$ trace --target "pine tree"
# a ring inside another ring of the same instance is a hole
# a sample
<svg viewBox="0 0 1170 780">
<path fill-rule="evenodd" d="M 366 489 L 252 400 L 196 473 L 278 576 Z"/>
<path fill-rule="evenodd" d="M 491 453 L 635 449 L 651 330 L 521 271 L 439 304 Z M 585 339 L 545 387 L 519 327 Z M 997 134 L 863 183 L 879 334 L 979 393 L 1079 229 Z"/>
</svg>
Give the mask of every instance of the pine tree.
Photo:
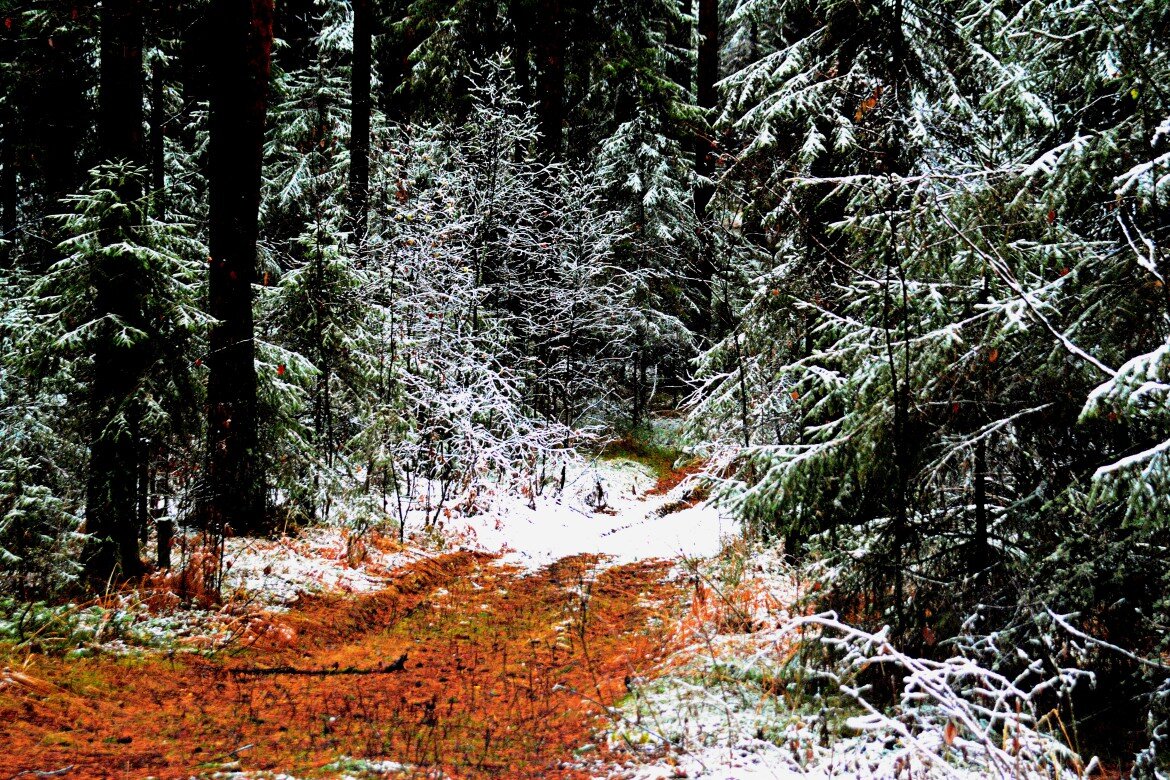
<svg viewBox="0 0 1170 780">
<path fill-rule="evenodd" d="M 101 327 L 93 341 L 93 372 L 90 385 L 90 462 L 87 481 L 86 529 L 92 540 L 85 554 L 86 573 L 95 585 L 105 584 L 112 576 L 135 577 L 143 571 L 138 544 L 140 473 L 147 449 L 138 412 L 127 402 L 144 380 L 152 349 L 145 340 L 132 337 L 131 331 L 142 331 L 145 287 L 134 277 L 150 270 L 137 268 L 143 258 L 120 246 L 146 218 L 141 210 L 142 182 L 138 169 L 146 163 L 143 136 L 143 21 L 135 1 L 109 2 L 102 7 L 101 36 L 100 127 L 102 152 L 107 159 L 131 166 L 101 183 L 116 188 L 116 198 L 102 215 L 99 233 L 104 251 L 93 254 L 94 269 L 89 277 L 93 285 L 97 320 L 108 319 L 112 327 Z"/>
<path fill-rule="evenodd" d="M 141 467 L 148 451 L 143 442 L 172 442 L 192 433 L 194 409 L 200 396 L 195 380 L 194 337 L 208 322 L 197 307 L 198 293 L 193 259 L 199 250 L 179 226 L 146 219 L 146 197 L 126 203 L 123 192 L 141 190 L 146 172 L 123 164 L 95 168 L 91 190 L 68 199 L 75 212 L 63 219 L 68 237 L 59 247 L 63 257 L 30 287 L 33 305 L 51 316 L 47 337 L 36 352 L 43 361 L 67 360 L 69 380 L 88 386 L 91 398 L 100 398 L 86 410 L 91 466 L 86 498 L 86 531 L 90 537 L 85 560 L 88 576 L 132 576 L 143 568 L 139 555 Z M 112 310 L 105 298 L 91 294 L 109 284 L 116 278 L 124 297 L 135 305 Z M 126 470 L 107 481 L 101 479 L 111 460 Z M 111 358 L 119 358 L 116 377 L 98 373 L 111 370 Z M 121 488 L 111 487 L 116 478 Z"/>
<path fill-rule="evenodd" d="M 259 446 L 252 289 L 256 276 L 256 253 L 263 139 L 271 54 L 273 9 L 270 1 L 217 0 L 212 10 L 222 39 L 221 48 L 212 61 L 212 86 L 209 163 L 210 211 L 209 311 L 216 321 L 210 332 L 208 358 L 208 453 L 205 494 L 201 510 L 203 526 L 217 536 L 229 528 L 237 533 L 261 532 L 267 528 L 265 482 Z"/>
</svg>

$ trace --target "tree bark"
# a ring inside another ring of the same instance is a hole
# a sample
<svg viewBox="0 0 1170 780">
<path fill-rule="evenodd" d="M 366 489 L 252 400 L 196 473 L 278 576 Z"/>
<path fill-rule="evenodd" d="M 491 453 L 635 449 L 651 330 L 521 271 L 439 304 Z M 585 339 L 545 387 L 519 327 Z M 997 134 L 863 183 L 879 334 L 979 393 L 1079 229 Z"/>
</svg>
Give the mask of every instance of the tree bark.
<svg viewBox="0 0 1170 780">
<path fill-rule="evenodd" d="M 371 81 L 371 55 L 374 21 L 371 0 L 353 0 L 353 57 L 351 71 L 351 121 L 348 208 L 354 246 L 360 247 L 366 237 L 368 225 L 368 197 L 370 169 Z"/>
<path fill-rule="evenodd" d="M 18 199 L 18 192 L 16 172 L 18 131 L 16 121 L 17 113 L 14 106 L 17 90 L 10 84 L 3 87 L 3 101 L 0 105 L 0 241 L 14 242 L 5 248 L 0 248 L 0 268 L 12 268 L 15 251 Z M 0 26 L 0 62 L 10 63 L 15 61 L 17 52 L 15 36 L 12 30 Z"/>
<path fill-rule="evenodd" d="M 165 138 L 167 122 L 166 118 L 163 69 L 161 63 L 155 61 L 152 66 L 151 81 L 150 151 L 151 184 L 153 212 L 157 219 L 164 220 L 166 213 L 165 186 Z"/>
<path fill-rule="evenodd" d="M 142 572 L 137 525 L 141 449 L 138 441 L 140 416 L 134 396 L 147 367 L 150 345 L 140 341 L 129 344 L 117 343 L 111 321 L 116 319 L 134 326 L 141 326 L 143 294 L 133 270 L 137 260 L 129 253 L 105 249 L 91 258 L 95 313 L 104 321 L 93 351 L 93 378 L 89 388 L 90 455 L 87 478 L 86 530 L 89 535 L 83 555 L 86 573 L 92 584 L 100 586 L 112 576 L 133 577 Z M 143 23 L 138 0 L 108 0 L 102 5 L 99 110 L 99 142 L 106 161 L 144 164 L 142 47 Z M 143 219 L 137 208 L 112 213 L 99 227 L 103 247 L 116 247 Z M 118 185 L 118 196 L 122 203 L 137 204 L 142 196 L 140 178 L 134 174 L 123 176 Z"/>
<path fill-rule="evenodd" d="M 982 598 L 985 594 L 990 557 L 989 553 L 988 532 L 987 491 L 986 437 L 977 442 L 974 457 L 974 485 L 975 519 L 974 549 L 971 560 L 971 566 L 978 596 Z"/>
<path fill-rule="evenodd" d="M 534 19 L 532 0 L 510 0 L 508 8 L 509 17 L 512 23 L 511 62 L 520 98 L 526 102 L 530 101 L 532 92 L 530 58 L 533 37 Z"/>
<path fill-rule="evenodd" d="M 715 273 L 714 247 L 709 222 L 708 208 L 714 193 L 713 177 L 715 157 L 715 144 L 709 118 L 716 106 L 719 63 L 719 23 L 718 0 L 698 0 L 698 26 L 699 40 L 697 56 L 696 89 L 697 102 L 704 115 L 704 119 L 695 136 L 695 169 L 698 179 L 694 195 L 694 208 L 701 232 L 699 256 L 696 267 L 695 292 L 700 313 L 700 322 L 706 323 L 708 330 L 717 318 L 705 315 L 713 310 L 712 303 L 713 281 Z"/>
<path fill-rule="evenodd" d="M 707 116 L 716 108 L 719 61 L 719 27 L 718 0 L 699 0 L 698 27 L 699 37 L 696 80 L 696 97 L 698 105 Z M 696 172 L 704 179 L 709 179 L 714 170 L 714 141 L 709 124 L 705 122 L 696 136 L 695 157 Z M 714 189 L 710 183 L 700 181 L 695 193 L 695 211 L 701 218 L 705 217 Z"/>
<path fill-rule="evenodd" d="M 538 102 L 537 113 L 541 150 L 549 160 L 559 158 L 562 150 L 565 90 L 565 25 L 563 0 L 541 0 L 539 20 L 541 33 L 535 47 L 538 71 Z"/>
<path fill-rule="evenodd" d="M 409 15 L 405 2 L 392 3 L 388 12 L 391 18 L 401 20 L 397 23 L 379 31 L 379 44 L 378 51 L 381 55 L 378 68 L 380 79 L 379 107 L 391 122 L 405 124 L 410 121 L 413 110 L 413 97 L 410 83 L 412 68 L 410 57 L 418 44 L 420 34 L 416 18 Z"/>
<path fill-rule="evenodd" d="M 35 82 L 29 86 L 27 109 L 31 115 L 25 122 L 27 137 L 32 141 L 41 187 L 50 214 L 57 213 L 54 207 L 60 199 L 77 191 L 85 179 L 85 173 L 95 161 L 84 153 L 94 146 L 86 140 L 94 122 L 88 90 L 93 84 L 72 53 L 81 50 L 85 33 L 76 25 L 67 31 L 43 39 L 43 48 L 37 57 L 39 66 Z M 57 227 L 51 220 L 46 220 L 45 228 L 51 244 L 55 242 Z M 108 10 L 102 8 L 101 15 L 105 18 Z M 61 17 L 62 25 L 72 25 Z M 99 134 L 102 119 L 98 117 Z M 64 10 L 57 6 L 57 14 Z M 99 69 L 99 94 L 101 74 Z"/>
<path fill-rule="evenodd" d="M 16 171 L 16 126 L 10 108 L 2 118 L 3 126 L 0 130 L 0 241 L 13 242 L 4 248 L 0 248 L 0 268 L 10 268 L 15 254 L 15 248 L 17 221 L 18 193 Z"/>
<path fill-rule="evenodd" d="M 211 60 L 211 106 L 209 159 L 210 220 L 209 309 L 217 323 L 211 328 L 208 358 L 208 452 L 204 492 L 200 514 L 203 526 L 217 538 L 228 530 L 244 534 L 266 531 L 264 467 L 259 449 L 252 286 L 255 275 L 264 127 L 273 35 L 273 0 L 214 0 L 212 14 L 220 38 Z"/>
</svg>

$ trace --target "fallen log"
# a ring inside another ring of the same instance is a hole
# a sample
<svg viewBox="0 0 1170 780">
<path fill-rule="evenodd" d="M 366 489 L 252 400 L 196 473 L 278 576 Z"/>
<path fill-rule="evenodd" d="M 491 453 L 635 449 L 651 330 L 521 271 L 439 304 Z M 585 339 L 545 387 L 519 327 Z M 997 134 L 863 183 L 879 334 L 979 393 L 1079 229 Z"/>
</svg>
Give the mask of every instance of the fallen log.
<svg viewBox="0 0 1170 780">
<path fill-rule="evenodd" d="M 367 668 L 349 666 L 348 667 L 309 668 L 287 666 L 269 667 L 251 667 L 233 668 L 226 670 L 231 674 L 241 676 L 267 676 L 282 675 L 305 676 L 373 675 L 395 673 L 404 671 L 408 654 L 404 653 L 389 665 Z"/>
</svg>

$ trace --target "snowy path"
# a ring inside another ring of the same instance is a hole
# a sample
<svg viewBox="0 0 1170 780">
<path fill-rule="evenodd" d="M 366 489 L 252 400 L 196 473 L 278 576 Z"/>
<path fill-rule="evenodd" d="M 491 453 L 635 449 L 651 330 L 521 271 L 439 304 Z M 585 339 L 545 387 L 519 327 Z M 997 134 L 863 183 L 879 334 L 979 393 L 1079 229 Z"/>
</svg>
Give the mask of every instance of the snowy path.
<svg viewBox="0 0 1170 780">
<path fill-rule="evenodd" d="M 604 461 L 570 469 L 562 495 L 539 495 L 534 503 L 515 495 L 485 496 L 489 510 L 473 516 L 444 518 L 444 551 L 403 548 L 374 534 L 359 540 L 364 554 L 352 560 L 344 527 L 316 528 L 286 539 L 231 539 L 226 563 L 229 604 L 250 605 L 239 615 L 229 607 L 190 618 L 199 642 L 172 630 L 171 647 L 218 648 L 218 653 L 136 653 L 121 646 L 78 660 L 50 654 L 25 662 L 19 675 L 0 676 L 0 712 L 18 727 L 0 737 L 17 748 L 0 757 L 0 777 L 67 766 L 79 776 L 107 776 L 106 767 L 118 767 L 126 777 L 344 778 L 493 777 L 582 779 L 675 777 L 671 754 L 634 755 L 603 737 L 633 680 L 650 679 L 683 639 L 676 627 L 690 584 L 672 575 L 678 558 L 714 555 L 734 526 L 709 507 L 689 507 L 685 486 L 657 495 L 655 473 L 633 461 Z M 711 753 L 703 763 L 741 774 L 690 774 L 727 780 L 762 766 L 758 757 Z M 588 500 L 601 479 L 607 497 L 600 512 Z M 156 620 L 149 610 L 128 620 Z"/>
<path fill-rule="evenodd" d="M 604 714 L 627 694 L 628 680 L 650 674 L 671 648 L 673 610 L 684 589 L 670 574 L 670 561 L 651 561 L 599 568 L 590 556 L 572 556 L 536 572 L 500 565 L 489 554 L 461 551 L 420 559 L 394 571 L 383 588 L 364 594 L 329 592 L 298 600 L 220 654 L 101 654 L 74 662 L 56 654 L 23 659 L 18 672 L 0 671 L 0 724 L 0 743 L 0 778 L 70 767 L 69 777 L 197 777 L 248 780 L 419 778 L 578 780 L 609 775 L 609 751 L 594 736 L 611 722 Z"/>
<path fill-rule="evenodd" d="M 665 494 L 651 494 L 657 478 L 648 467 L 630 460 L 600 461 L 569 471 L 564 495 L 538 495 L 534 510 L 524 498 L 513 496 L 500 497 L 486 513 L 452 522 L 450 528 L 483 550 L 504 553 L 503 561 L 534 570 L 576 554 L 600 554 L 616 564 L 656 558 L 705 557 L 718 553 L 722 539 L 736 530 L 735 524 L 712 507 L 700 505 L 663 513 L 664 509 L 685 497 L 686 486 L 679 486 Z M 603 482 L 607 504 L 603 511 L 596 511 L 589 501 L 599 478 Z"/>
</svg>

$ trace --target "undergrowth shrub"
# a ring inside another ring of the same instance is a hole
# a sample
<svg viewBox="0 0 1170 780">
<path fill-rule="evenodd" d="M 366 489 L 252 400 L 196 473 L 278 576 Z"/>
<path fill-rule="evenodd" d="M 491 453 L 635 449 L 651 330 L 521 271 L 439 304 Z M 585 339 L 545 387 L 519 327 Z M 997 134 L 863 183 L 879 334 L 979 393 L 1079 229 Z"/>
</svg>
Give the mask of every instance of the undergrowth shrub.
<svg viewBox="0 0 1170 780">
<path fill-rule="evenodd" d="M 835 613 L 810 611 L 824 593 L 808 571 L 793 568 L 772 550 L 740 546 L 716 564 L 691 566 L 694 593 L 677 651 L 657 671 L 654 679 L 636 681 L 606 734 L 612 747 L 676 753 L 685 770 L 688 760 L 700 765 L 718 755 L 744 763 L 760 759 L 771 768 L 829 776 L 944 778 L 965 775 L 1029 778 L 1081 778 L 1092 772 L 1095 761 L 1085 762 L 1077 752 L 1075 728 L 1063 704 L 1074 687 L 1093 684 L 1093 674 L 1078 666 L 1079 654 L 1070 650 L 1057 665 L 1049 655 L 1001 646 L 1002 637 L 967 632 L 928 658 L 904 652 L 895 645 L 889 627 L 870 632 L 845 623 Z M 1050 638 L 1069 634 L 1057 615 L 1042 624 Z M 1015 663 L 1006 665 L 1002 659 L 1012 649 Z"/>
</svg>

